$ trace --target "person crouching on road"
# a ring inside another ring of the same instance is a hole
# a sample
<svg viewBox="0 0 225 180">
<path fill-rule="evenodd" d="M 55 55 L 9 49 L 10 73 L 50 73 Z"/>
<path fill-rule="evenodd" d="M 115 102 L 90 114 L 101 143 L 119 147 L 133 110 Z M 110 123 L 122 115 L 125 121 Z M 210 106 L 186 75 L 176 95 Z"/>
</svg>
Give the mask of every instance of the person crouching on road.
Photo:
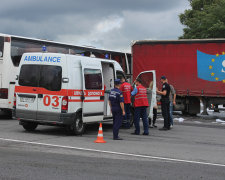
<svg viewBox="0 0 225 180">
<path fill-rule="evenodd" d="M 121 83 L 122 83 L 120 87 L 120 91 L 121 90 L 123 94 L 124 100 L 125 115 L 123 119 L 122 126 L 123 127 L 127 129 L 131 128 L 130 127 L 130 116 L 131 118 L 130 111 L 131 96 L 131 92 L 133 88 L 132 87 L 130 83 L 126 82 L 125 78 L 123 76 L 121 79 Z"/>
<path fill-rule="evenodd" d="M 158 129 L 161 130 L 169 130 L 170 128 L 170 116 L 169 112 L 170 104 L 169 97 L 170 91 L 170 87 L 165 76 L 162 76 L 160 80 L 162 84 L 162 91 L 157 90 L 156 92 L 161 95 L 161 105 L 162 113 L 164 120 L 164 124 L 163 128 Z"/>
<path fill-rule="evenodd" d="M 122 124 L 123 116 L 125 115 L 124 104 L 124 100 L 122 92 L 119 90 L 121 82 L 120 83 L 120 79 L 116 79 L 114 83 L 115 84 L 115 88 L 110 91 L 109 100 L 109 104 L 111 108 L 111 110 L 113 117 L 113 139 L 116 140 L 121 140 L 123 139 L 118 136 L 119 133 L 119 130 Z"/>
<path fill-rule="evenodd" d="M 134 104 L 135 110 L 134 114 L 134 118 L 135 132 L 131 134 L 138 135 L 140 134 L 140 118 L 142 118 L 143 123 L 144 131 L 143 135 L 149 135 L 148 126 L 149 122 L 148 124 L 147 112 L 146 110 L 149 105 L 147 97 L 147 89 L 140 83 L 142 83 L 140 79 L 136 79 L 135 83 L 136 87 L 134 89 L 131 93 L 132 96 L 135 96 Z"/>
</svg>

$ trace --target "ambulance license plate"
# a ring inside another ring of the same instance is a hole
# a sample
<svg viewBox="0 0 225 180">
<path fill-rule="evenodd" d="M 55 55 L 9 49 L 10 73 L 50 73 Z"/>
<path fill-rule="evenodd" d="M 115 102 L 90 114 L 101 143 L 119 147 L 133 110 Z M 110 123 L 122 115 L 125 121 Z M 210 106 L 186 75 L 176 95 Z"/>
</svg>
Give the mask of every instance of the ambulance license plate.
<svg viewBox="0 0 225 180">
<path fill-rule="evenodd" d="M 35 98 L 21 97 L 20 98 L 20 102 L 22 102 L 33 103 Z"/>
</svg>

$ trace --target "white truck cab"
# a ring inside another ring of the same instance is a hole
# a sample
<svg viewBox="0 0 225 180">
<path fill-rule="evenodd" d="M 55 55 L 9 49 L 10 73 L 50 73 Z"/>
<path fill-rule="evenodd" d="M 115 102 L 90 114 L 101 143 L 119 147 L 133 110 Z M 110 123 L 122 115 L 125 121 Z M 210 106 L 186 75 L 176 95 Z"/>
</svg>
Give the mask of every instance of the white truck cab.
<svg viewBox="0 0 225 180">
<path fill-rule="evenodd" d="M 57 125 L 66 127 L 71 132 L 75 134 L 82 134 L 84 131 L 84 125 L 87 123 L 91 123 L 109 120 L 113 119 L 108 102 L 108 93 L 114 86 L 114 79 L 124 76 L 123 71 L 119 64 L 115 61 L 81 56 L 63 54 L 53 53 L 25 53 L 22 57 L 19 68 L 18 79 L 15 88 L 15 115 L 16 117 L 24 128 L 29 131 L 35 130 L 38 125 Z"/>
</svg>

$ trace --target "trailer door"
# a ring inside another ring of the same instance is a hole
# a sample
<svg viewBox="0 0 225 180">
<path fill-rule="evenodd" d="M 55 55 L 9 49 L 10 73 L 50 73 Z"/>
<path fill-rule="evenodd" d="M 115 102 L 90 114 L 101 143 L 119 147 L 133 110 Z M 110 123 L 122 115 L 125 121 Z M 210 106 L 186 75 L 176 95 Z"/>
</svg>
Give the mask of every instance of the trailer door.
<svg viewBox="0 0 225 180">
<path fill-rule="evenodd" d="M 103 81 L 102 70 L 102 66 L 100 61 L 96 61 L 93 59 L 92 61 L 84 59 L 81 60 L 81 61 L 83 77 L 83 103 L 82 108 L 83 122 L 94 122 L 101 121 L 103 120 L 104 112 L 104 92 Z"/>
<path fill-rule="evenodd" d="M 140 73 L 137 77 L 137 79 L 140 78 L 142 82 L 142 84 L 146 89 L 147 87 L 147 93 L 149 104 L 149 108 L 147 109 L 147 113 L 149 118 L 153 119 L 153 106 L 155 106 L 157 102 L 156 99 L 156 75 L 155 70 L 150 70 L 152 71 L 145 71 Z"/>
</svg>

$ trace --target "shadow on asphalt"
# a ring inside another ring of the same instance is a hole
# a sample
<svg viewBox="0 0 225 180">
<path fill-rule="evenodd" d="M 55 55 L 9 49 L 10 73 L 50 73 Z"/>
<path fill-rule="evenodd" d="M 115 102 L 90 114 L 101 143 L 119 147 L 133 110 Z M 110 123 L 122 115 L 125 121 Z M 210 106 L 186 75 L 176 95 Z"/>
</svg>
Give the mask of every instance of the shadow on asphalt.
<svg viewBox="0 0 225 180">
<path fill-rule="evenodd" d="M 12 115 L 7 114 L 9 113 L 5 113 L 1 111 L 0 112 L 0 120 L 13 120 L 11 116 Z"/>
<path fill-rule="evenodd" d="M 33 131 L 29 132 L 25 130 L 24 130 L 22 126 L 20 127 L 21 129 L 21 133 L 34 134 L 45 135 L 62 136 L 83 136 L 81 135 L 72 135 L 67 132 L 66 128 L 54 126 L 50 126 L 38 125 L 37 129 Z M 93 123 L 95 124 L 88 124 L 86 125 L 84 135 L 95 135 L 97 134 L 99 129 L 99 124 L 97 123 Z M 104 132 L 110 131 L 111 133 L 112 129 L 112 124 L 110 124 L 106 123 L 108 124 L 103 124 Z"/>
<path fill-rule="evenodd" d="M 34 131 L 29 132 L 23 129 L 23 127 L 17 124 L 20 124 L 16 121 L 18 120 L 13 119 L 7 114 L 1 111 L 0 112 L 0 121 L 15 121 L 16 125 L 16 126 L 20 126 L 21 130 L 22 133 L 33 134 L 38 134 L 60 136 L 75 136 L 77 135 L 72 135 L 67 132 L 66 128 L 54 126 L 52 126 L 38 125 L 37 129 Z M 99 129 L 99 123 L 95 123 L 93 124 L 88 124 L 85 126 L 85 130 L 84 135 L 88 135 L 97 134 Z M 104 121 L 103 126 L 105 132 L 110 131 L 112 131 L 112 122 L 105 122 Z"/>
</svg>

